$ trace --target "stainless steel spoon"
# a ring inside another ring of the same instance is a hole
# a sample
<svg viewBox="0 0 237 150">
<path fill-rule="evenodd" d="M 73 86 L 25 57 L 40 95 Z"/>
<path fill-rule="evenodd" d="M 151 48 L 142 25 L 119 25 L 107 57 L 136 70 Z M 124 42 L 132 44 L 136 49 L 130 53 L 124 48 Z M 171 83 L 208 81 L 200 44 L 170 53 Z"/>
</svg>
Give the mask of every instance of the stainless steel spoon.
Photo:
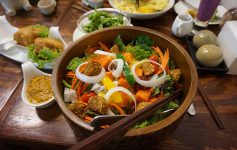
<svg viewBox="0 0 237 150">
<path fill-rule="evenodd" d="M 90 123 L 91 126 L 94 127 L 99 127 L 103 125 L 110 125 L 124 118 L 125 117 L 129 116 L 127 115 L 100 115 L 95 117 L 94 117 L 92 121 Z M 162 114 L 163 114 L 167 113 L 171 111 L 173 111 L 173 109 L 169 109 L 162 112 L 158 112 Z"/>
</svg>

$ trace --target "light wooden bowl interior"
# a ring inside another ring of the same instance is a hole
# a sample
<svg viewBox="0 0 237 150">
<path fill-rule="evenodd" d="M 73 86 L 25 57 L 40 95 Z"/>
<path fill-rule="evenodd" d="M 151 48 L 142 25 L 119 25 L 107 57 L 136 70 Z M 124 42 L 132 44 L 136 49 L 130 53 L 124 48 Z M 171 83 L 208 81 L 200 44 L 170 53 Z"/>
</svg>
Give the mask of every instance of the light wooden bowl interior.
<svg viewBox="0 0 237 150">
<path fill-rule="evenodd" d="M 140 34 L 147 35 L 154 41 L 154 45 L 159 46 L 162 50 L 169 49 L 171 57 L 175 64 L 177 68 L 180 68 L 182 72 L 181 84 L 183 84 L 183 94 L 181 100 L 181 104 L 179 108 L 167 118 L 161 121 L 149 126 L 145 127 L 145 128 L 129 130 L 125 135 L 127 137 L 134 136 L 138 136 L 145 135 L 150 133 L 161 132 L 165 130 L 173 129 L 173 125 L 180 121 L 192 102 L 196 92 L 198 78 L 197 74 L 196 69 L 192 60 L 188 54 L 183 47 L 173 40 L 167 36 L 163 34 L 150 29 L 138 27 L 113 27 L 91 33 L 81 38 L 70 45 L 62 54 L 58 59 L 55 66 L 53 70 L 52 79 L 52 84 L 55 98 L 60 107 L 66 116 L 72 121 L 78 125 L 88 130 L 92 130 L 92 128 L 86 126 L 84 122 L 69 110 L 66 106 L 63 100 L 63 89 L 62 80 L 66 72 L 66 67 L 72 58 L 77 57 L 84 56 L 84 51 L 89 45 L 92 46 L 98 45 L 98 42 L 110 43 L 118 35 L 120 35 L 124 41 L 130 41 Z"/>
</svg>

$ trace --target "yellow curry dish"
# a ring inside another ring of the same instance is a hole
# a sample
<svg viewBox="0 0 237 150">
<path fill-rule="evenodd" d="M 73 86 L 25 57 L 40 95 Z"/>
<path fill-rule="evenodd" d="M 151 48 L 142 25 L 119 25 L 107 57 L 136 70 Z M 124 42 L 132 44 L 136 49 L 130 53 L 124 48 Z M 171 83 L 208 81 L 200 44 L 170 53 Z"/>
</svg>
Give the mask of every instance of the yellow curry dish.
<svg viewBox="0 0 237 150">
<path fill-rule="evenodd" d="M 139 6 L 137 5 L 135 0 L 115 0 L 115 6 L 119 9 L 132 13 L 143 13 L 145 14 L 158 12 L 164 10 L 168 3 L 168 0 L 140 0 L 139 5 Z"/>
<path fill-rule="evenodd" d="M 53 98 L 53 93 L 51 85 L 51 77 L 47 76 L 37 76 L 30 80 L 30 81 L 27 86 L 26 94 L 28 101 L 34 104 L 36 104 L 48 101 L 49 100 L 52 98 Z"/>
</svg>

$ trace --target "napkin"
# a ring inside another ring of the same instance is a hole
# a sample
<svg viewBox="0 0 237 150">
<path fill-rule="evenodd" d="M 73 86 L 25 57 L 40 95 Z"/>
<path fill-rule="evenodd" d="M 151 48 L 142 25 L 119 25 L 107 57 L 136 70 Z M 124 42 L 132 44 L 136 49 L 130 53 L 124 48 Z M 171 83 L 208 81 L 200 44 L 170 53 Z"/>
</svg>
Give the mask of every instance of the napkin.
<svg viewBox="0 0 237 150">
<path fill-rule="evenodd" d="M 229 71 L 227 74 L 237 75 L 237 49 L 236 45 L 237 41 L 237 21 L 227 21 L 223 27 L 221 31 L 218 36 L 218 41 L 223 53 L 224 60 L 226 64 L 229 69 Z"/>
</svg>

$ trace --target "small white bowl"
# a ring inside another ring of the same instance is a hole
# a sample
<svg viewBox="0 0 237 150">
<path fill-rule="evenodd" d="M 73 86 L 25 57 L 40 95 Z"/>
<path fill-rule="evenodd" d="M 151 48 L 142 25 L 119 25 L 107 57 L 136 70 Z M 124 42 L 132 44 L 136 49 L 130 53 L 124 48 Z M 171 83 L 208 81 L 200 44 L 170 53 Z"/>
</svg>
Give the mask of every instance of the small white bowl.
<svg viewBox="0 0 237 150">
<path fill-rule="evenodd" d="M 121 10 L 117 8 L 115 4 L 115 0 L 109 0 L 110 5 L 114 8 L 119 10 L 120 11 L 124 13 L 128 16 L 133 19 L 144 20 L 152 19 L 160 16 L 166 13 L 167 12 L 174 6 L 175 0 L 168 0 L 168 3 L 164 10 L 153 13 L 146 13 L 148 14 L 142 13 L 133 13 Z"/>
<path fill-rule="evenodd" d="M 104 0 L 88 0 L 89 7 L 90 6 L 93 8 L 98 9 L 96 8 L 101 8 L 103 6 Z"/>
<path fill-rule="evenodd" d="M 40 0 L 37 5 L 40 10 L 42 14 L 47 15 L 49 15 L 53 13 L 57 4 L 55 0 Z"/>
<path fill-rule="evenodd" d="M 112 8 L 99 8 L 101 9 L 97 9 L 96 11 L 102 11 L 110 13 L 119 15 L 123 15 L 124 17 L 123 16 L 124 22 L 124 26 L 131 26 L 131 20 L 128 16 L 127 18 L 127 15 L 116 9 Z M 95 10 L 92 10 L 90 11 L 89 11 L 84 14 L 78 19 L 77 24 L 78 29 L 82 32 L 86 34 L 87 32 L 83 28 L 83 26 L 89 23 L 90 21 L 89 22 L 88 16 L 95 12 Z"/>
<path fill-rule="evenodd" d="M 51 78 L 51 74 L 48 74 L 41 71 L 34 66 L 34 64 L 28 61 L 28 62 L 25 63 L 21 65 L 22 67 L 23 72 L 24 80 L 21 96 L 24 103 L 30 106 L 38 108 L 43 108 L 51 106 L 55 101 L 53 96 L 51 99 L 48 100 L 48 101 L 36 104 L 30 103 L 27 98 L 26 93 L 27 86 L 31 79 L 32 79 L 37 76 L 50 76 Z"/>
</svg>

